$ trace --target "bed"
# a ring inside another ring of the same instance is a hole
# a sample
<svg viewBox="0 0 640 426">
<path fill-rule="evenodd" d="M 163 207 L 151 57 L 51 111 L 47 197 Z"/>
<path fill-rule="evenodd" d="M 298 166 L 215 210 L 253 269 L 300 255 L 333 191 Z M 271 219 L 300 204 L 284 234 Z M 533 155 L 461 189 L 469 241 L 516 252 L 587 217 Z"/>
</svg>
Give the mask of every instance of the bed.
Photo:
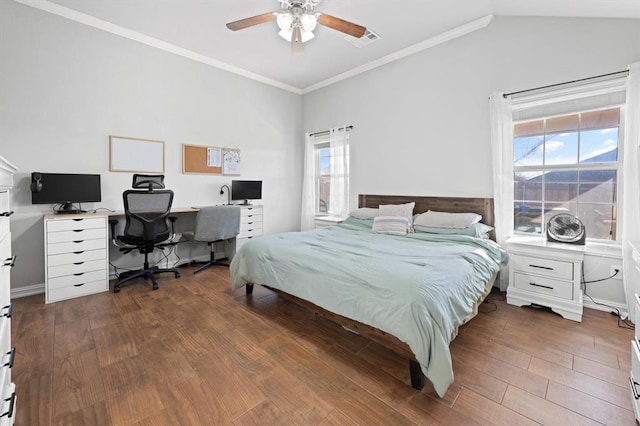
<svg viewBox="0 0 640 426">
<path fill-rule="evenodd" d="M 252 294 L 253 284 L 260 284 L 326 317 L 350 330 L 386 346 L 408 359 L 411 384 L 415 389 L 422 389 L 425 377 L 430 380 L 436 393 L 442 398 L 453 381 L 453 371 L 449 345 L 461 325 L 473 318 L 479 305 L 489 292 L 497 274 L 506 260 L 506 253 L 487 235 L 483 238 L 467 235 L 414 232 L 402 235 L 372 233 L 372 220 L 348 218 L 343 224 L 309 231 L 269 235 L 244 243 L 231 262 L 232 289 L 246 288 L 247 295 Z M 493 200 L 486 198 L 463 198 L 359 195 L 359 207 L 376 208 L 380 205 L 400 205 L 415 202 L 414 215 L 430 210 L 454 213 L 478 213 L 485 225 L 493 225 Z"/>
</svg>

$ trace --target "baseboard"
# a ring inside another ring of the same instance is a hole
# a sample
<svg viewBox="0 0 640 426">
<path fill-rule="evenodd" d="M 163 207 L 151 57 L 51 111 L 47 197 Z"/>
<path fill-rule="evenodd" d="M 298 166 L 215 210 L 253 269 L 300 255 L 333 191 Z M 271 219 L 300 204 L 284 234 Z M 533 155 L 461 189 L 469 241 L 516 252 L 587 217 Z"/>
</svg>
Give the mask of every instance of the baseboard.
<svg viewBox="0 0 640 426">
<path fill-rule="evenodd" d="M 11 289 L 10 295 L 11 299 L 25 297 L 33 295 L 45 293 L 45 283 L 40 283 L 42 284 L 38 284 Z"/>
<path fill-rule="evenodd" d="M 623 320 L 629 317 L 627 305 L 594 298 L 594 301 L 592 301 L 588 298 L 585 297 L 583 300 L 583 307 L 606 312 L 616 311 L 614 309 L 618 309 Z"/>
</svg>

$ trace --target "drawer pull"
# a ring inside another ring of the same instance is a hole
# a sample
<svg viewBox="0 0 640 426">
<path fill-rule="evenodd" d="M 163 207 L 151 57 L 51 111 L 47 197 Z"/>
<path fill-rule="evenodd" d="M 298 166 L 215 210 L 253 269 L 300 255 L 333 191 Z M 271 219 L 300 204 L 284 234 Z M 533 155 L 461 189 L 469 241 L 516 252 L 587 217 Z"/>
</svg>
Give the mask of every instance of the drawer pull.
<svg viewBox="0 0 640 426">
<path fill-rule="evenodd" d="M 16 352 L 16 348 L 14 346 L 11 350 L 5 354 L 9 355 L 9 360 L 2 366 L 12 368 L 13 366 Z"/>
<path fill-rule="evenodd" d="M 553 271 L 554 269 L 555 268 L 550 267 L 535 265 L 533 264 L 529 264 L 529 267 L 535 268 L 548 270 Z"/>
<path fill-rule="evenodd" d="M 81 254 L 85 252 L 83 251 L 75 251 L 77 252 L 73 252 L 73 254 Z"/>
<path fill-rule="evenodd" d="M 2 213 L 0 213 L 0 216 L 4 217 L 8 217 L 14 214 L 14 211 L 6 211 Z"/>
<path fill-rule="evenodd" d="M 75 273 L 72 275 L 76 276 L 79 276 L 84 275 L 84 272 L 80 272 L 82 273 Z"/>
<path fill-rule="evenodd" d="M 16 256 L 15 255 L 10 258 L 5 259 L 3 266 L 13 267 L 15 266 Z"/>
<path fill-rule="evenodd" d="M 6 416 L 10 419 L 13 415 L 14 407 L 16 396 L 16 392 L 13 392 L 11 396 L 11 397 L 5 399 L 4 401 L 9 401 L 10 403 L 8 411 L 1 414 L 0 413 L 0 418 Z"/>
<path fill-rule="evenodd" d="M 640 399 L 640 395 L 638 394 L 636 386 L 640 384 L 636 382 L 630 376 L 629 379 L 634 399 L 636 400 Z"/>
<path fill-rule="evenodd" d="M 530 282 L 529 285 L 538 287 L 545 288 L 550 290 L 554 290 L 554 287 L 542 285 Z"/>
<path fill-rule="evenodd" d="M 75 240 L 77 241 L 73 241 L 73 243 L 81 243 L 85 241 L 83 240 Z"/>
<path fill-rule="evenodd" d="M 84 231 L 84 229 L 75 229 L 73 230 L 71 231 L 73 232 L 77 232 L 75 233 L 82 232 Z"/>
<path fill-rule="evenodd" d="M 80 287 L 84 285 L 86 283 L 83 283 L 74 285 L 72 286 L 76 287 Z"/>
<path fill-rule="evenodd" d="M 82 262 L 78 262 L 72 263 L 75 265 L 81 265 L 85 263 L 83 260 Z"/>
<path fill-rule="evenodd" d="M 81 218 L 76 218 L 71 220 L 78 222 L 79 222 L 85 219 Z"/>
<path fill-rule="evenodd" d="M 13 305 L 14 307 L 13 303 L 10 303 L 10 304 L 3 307 L 2 310 L 7 309 L 7 311 L 6 313 L 1 316 L 3 316 L 7 318 L 11 318 L 12 317 Z"/>
</svg>

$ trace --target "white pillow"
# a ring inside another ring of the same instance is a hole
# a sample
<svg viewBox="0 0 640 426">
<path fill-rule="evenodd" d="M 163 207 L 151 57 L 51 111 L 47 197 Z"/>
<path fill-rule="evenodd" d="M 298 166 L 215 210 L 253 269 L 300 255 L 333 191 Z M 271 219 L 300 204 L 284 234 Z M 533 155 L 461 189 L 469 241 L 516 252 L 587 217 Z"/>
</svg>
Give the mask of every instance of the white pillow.
<svg viewBox="0 0 640 426">
<path fill-rule="evenodd" d="M 413 210 L 415 206 L 415 202 L 410 203 L 402 204 L 393 204 L 379 205 L 379 212 L 380 216 L 399 216 L 406 217 L 409 221 L 410 225 L 413 220 Z"/>
<path fill-rule="evenodd" d="M 350 212 L 349 216 L 360 219 L 372 219 L 380 215 L 378 208 L 359 208 Z"/>
<path fill-rule="evenodd" d="M 410 230 L 411 225 L 409 221 L 406 217 L 398 216 L 379 216 L 374 218 L 372 228 L 372 233 L 377 233 L 395 235 L 406 235 Z"/>
<path fill-rule="evenodd" d="M 482 216 L 474 213 L 453 213 L 432 211 L 430 210 L 425 213 L 419 215 L 414 221 L 414 225 L 423 226 L 445 228 L 467 228 L 472 225 L 479 222 L 482 218 Z"/>
</svg>

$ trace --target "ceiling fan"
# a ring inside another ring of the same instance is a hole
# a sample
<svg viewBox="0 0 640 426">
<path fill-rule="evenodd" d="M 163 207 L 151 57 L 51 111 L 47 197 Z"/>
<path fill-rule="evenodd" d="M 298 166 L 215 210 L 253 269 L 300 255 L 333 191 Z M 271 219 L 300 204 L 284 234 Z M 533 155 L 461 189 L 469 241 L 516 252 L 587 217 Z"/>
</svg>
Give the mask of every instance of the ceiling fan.
<svg viewBox="0 0 640 426">
<path fill-rule="evenodd" d="M 313 31 L 317 24 L 325 26 L 357 38 L 362 37 L 366 31 L 366 27 L 323 13 L 313 11 L 321 0 L 279 0 L 281 12 L 270 12 L 225 24 L 231 30 L 236 31 L 267 22 L 276 20 L 280 30 L 279 35 L 291 43 L 293 56 L 299 56 L 303 54 L 303 43 L 314 37 Z"/>
</svg>

